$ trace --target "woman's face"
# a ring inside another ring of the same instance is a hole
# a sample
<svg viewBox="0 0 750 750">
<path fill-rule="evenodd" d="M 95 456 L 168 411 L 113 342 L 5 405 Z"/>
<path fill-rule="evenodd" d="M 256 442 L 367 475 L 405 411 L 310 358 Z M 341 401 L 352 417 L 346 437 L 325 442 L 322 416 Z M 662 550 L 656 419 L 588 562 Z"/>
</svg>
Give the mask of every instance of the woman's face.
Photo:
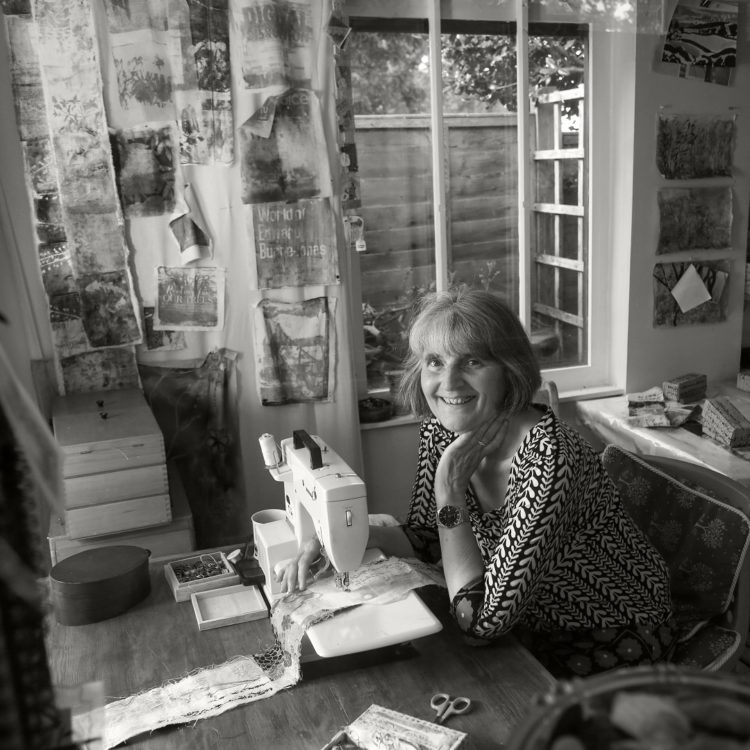
<svg viewBox="0 0 750 750">
<path fill-rule="evenodd" d="M 498 362 L 481 359 L 470 354 L 450 354 L 444 351 L 428 351 L 422 356 L 421 377 L 422 390 L 432 413 L 446 429 L 458 433 L 470 431 L 501 411 L 506 393 L 505 379 L 502 366 Z"/>
</svg>

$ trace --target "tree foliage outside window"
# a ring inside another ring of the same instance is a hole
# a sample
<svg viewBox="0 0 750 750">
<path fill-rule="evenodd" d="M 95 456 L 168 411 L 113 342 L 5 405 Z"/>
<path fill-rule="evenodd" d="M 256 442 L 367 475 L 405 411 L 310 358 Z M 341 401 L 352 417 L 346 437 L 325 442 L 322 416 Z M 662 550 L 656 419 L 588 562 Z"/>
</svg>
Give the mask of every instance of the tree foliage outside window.
<svg viewBox="0 0 750 750">
<path fill-rule="evenodd" d="M 427 35 L 395 33 L 357 32 L 350 42 L 353 90 L 358 91 L 353 110 L 359 115 L 400 114 L 423 114 L 429 112 L 429 64 Z M 444 34 L 442 38 L 443 91 L 445 112 L 516 111 L 516 61 L 515 38 L 504 35 Z M 531 88 L 535 91 L 573 88 L 583 83 L 584 61 L 584 40 L 576 38 L 557 38 L 549 36 L 534 36 L 529 38 L 529 71 Z"/>
</svg>

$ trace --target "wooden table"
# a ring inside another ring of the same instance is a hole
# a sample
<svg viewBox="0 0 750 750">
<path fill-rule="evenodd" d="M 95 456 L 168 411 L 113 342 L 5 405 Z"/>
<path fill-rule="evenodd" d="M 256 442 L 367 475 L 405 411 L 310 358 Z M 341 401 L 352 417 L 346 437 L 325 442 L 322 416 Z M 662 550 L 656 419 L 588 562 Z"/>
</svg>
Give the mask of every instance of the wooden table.
<svg viewBox="0 0 750 750">
<path fill-rule="evenodd" d="M 352 668 L 333 675 L 305 677 L 295 687 L 189 726 L 172 727 L 129 741 L 128 747 L 158 750 L 218 749 L 223 750 L 316 750 L 373 703 L 427 720 L 435 718 L 428 704 L 433 693 L 443 691 L 470 697 L 475 705 L 470 713 L 451 718 L 448 726 L 469 734 L 461 750 L 500 749 L 521 717 L 529 710 L 535 697 L 548 692 L 555 682 L 549 673 L 510 636 L 482 648 L 464 645 L 460 632 L 447 613 L 447 592 L 437 587 L 429 587 L 419 592 L 444 625 L 443 631 L 411 642 L 416 653 L 405 659 Z M 190 601 L 175 603 L 160 565 L 153 565 L 151 595 L 127 613 L 100 623 L 72 627 L 51 623 L 48 635 L 48 652 L 54 685 L 75 685 L 102 680 L 108 701 L 164 684 L 198 668 L 221 664 L 233 656 L 259 653 L 272 643 L 270 620 L 266 619 L 199 632 Z"/>
<path fill-rule="evenodd" d="M 576 406 L 578 418 L 605 444 L 612 443 L 633 452 L 648 455 L 665 456 L 704 465 L 750 487 L 750 461 L 721 446 L 712 440 L 695 434 L 684 428 L 652 428 L 634 427 L 629 423 L 627 396 L 579 401 Z M 737 389 L 733 383 L 723 382 L 709 387 L 707 395 L 711 397 L 721 395 L 728 397 L 750 419 L 750 393 Z"/>
</svg>

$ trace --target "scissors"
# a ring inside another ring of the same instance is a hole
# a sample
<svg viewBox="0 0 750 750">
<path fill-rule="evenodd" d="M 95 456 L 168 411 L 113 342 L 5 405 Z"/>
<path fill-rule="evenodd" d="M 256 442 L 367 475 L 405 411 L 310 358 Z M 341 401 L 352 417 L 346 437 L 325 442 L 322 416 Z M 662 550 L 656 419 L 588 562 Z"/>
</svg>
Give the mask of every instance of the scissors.
<svg viewBox="0 0 750 750">
<path fill-rule="evenodd" d="M 441 725 L 449 716 L 464 714 L 470 710 L 472 703 L 469 698 L 461 696 L 454 698 L 445 693 L 438 693 L 432 696 L 430 703 L 431 708 L 436 711 L 436 716 L 435 721 Z"/>
</svg>

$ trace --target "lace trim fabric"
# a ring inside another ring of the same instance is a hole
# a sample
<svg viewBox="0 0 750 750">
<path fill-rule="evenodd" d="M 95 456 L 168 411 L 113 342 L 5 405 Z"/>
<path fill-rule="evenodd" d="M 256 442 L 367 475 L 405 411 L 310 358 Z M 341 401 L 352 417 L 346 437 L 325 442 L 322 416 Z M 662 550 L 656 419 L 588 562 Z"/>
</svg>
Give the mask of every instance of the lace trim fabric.
<svg viewBox="0 0 750 750">
<path fill-rule="evenodd" d="M 220 665 L 197 670 L 160 686 L 106 705 L 104 709 L 104 750 L 114 747 L 134 736 L 172 725 L 192 722 L 220 714 L 232 708 L 272 696 L 281 690 L 294 686 L 301 678 L 300 656 L 302 637 L 311 625 L 335 615 L 337 611 L 359 604 L 384 604 L 402 599 L 413 589 L 429 585 L 446 585 L 439 570 L 415 559 L 388 558 L 363 565 L 351 574 L 349 591 L 338 591 L 331 576 L 319 579 L 306 590 L 286 597 L 275 603 L 271 616 L 274 643 L 264 652 L 238 657 Z M 98 726 L 100 717 L 92 712 L 76 717 L 77 736 L 91 736 L 87 728 Z"/>
</svg>

